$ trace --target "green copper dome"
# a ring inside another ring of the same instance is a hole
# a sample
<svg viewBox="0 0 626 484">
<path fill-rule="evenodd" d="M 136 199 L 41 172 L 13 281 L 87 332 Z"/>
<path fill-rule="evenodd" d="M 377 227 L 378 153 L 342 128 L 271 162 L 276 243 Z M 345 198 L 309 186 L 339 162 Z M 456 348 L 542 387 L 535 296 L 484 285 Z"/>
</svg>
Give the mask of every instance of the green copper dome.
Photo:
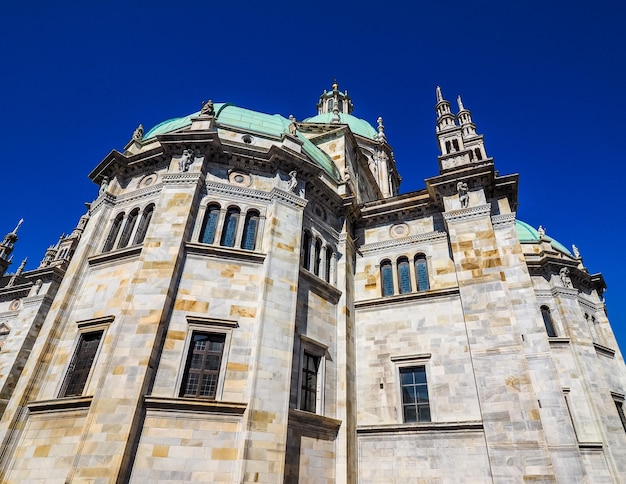
<svg viewBox="0 0 626 484">
<path fill-rule="evenodd" d="M 347 124 L 354 133 L 367 138 L 374 140 L 377 132 L 367 121 L 346 113 L 339 113 L 339 117 L 340 119 L 339 124 Z M 323 113 L 306 119 L 302 122 L 309 123 L 313 123 L 332 124 L 333 112 Z"/>
<path fill-rule="evenodd" d="M 218 126 L 233 127 L 256 133 L 279 137 L 289 132 L 290 120 L 277 114 L 272 115 L 241 108 L 229 103 L 214 103 L 215 115 Z M 303 135 L 297 132 L 297 136 L 302 143 L 302 150 L 320 167 L 336 180 L 341 178 L 335 165 L 330 158 Z M 182 117 L 174 118 L 161 122 L 148 131 L 144 136 L 145 140 L 190 126 L 192 118 L 199 115 L 199 111 Z"/>
<path fill-rule="evenodd" d="M 528 224 L 520 220 L 516 220 L 516 229 L 518 237 L 521 242 L 538 242 L 541 238 L 538 231 Z M 571 253 L 567 248 L 557 241 L 546 235 L 544 235 L 544 239 L 551 243 L 553 248 L 571 257 L 573 257 Z"/>
</svg>

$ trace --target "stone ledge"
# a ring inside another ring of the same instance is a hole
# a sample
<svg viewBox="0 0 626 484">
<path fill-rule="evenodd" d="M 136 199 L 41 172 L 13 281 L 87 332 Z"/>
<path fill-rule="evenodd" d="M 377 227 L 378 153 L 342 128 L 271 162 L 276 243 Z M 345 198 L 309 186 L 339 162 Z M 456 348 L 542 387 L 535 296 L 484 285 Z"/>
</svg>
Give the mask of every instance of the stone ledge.
<svg viewBox="0 0 626 484">
<path fill-rule="evenodd" d="M 315 293 L 334 304 L 337 304 L 342 294 L 342 292 L 329 283 L 322 279 L 303 267 L 300 267 L 300 275 L 308 281 L 311 285 L 311 287 Z"/>
<path fill-rule="evenodd" d="M 61 411 L 83 409 L 88 409 L 90 406 L 94 396 L 81 396 L 79 397 L 67 397 L 49 400 L 33 401 L 28 403 L 27 406 L 31 414 L 40 413 Z"/>
<path fill-rule="evenodd" d="M 603 356 L 611 358 L 615 358 L 615 350 L 612 349 L 594 342 L 593 345 L 595 349 L 597 354 Z"/>
<path fill-rule="evenodd" d="M 549 337 L 548 340 L 550 345 L 569 345 L 570 343 L 570 339 L 565 337 Z"/>
<path fill-rule="evenodd" d="M 140 255 L 143 245 L 134 245 L 136 246 L 127 247 L 122 249 L 118 249 L 100 254 L 92 256 L 88 258 L 88 262 L 89 266 L 99 265 L 107 262 L 130 258 Z"/>
<path fill-rule="evenodd" d="M 256 263 L 263 263 L 266 257 L 266 254 L 247 250 L 234 248 L 203 244 L 191 242 L 186 242 L 185 245 L 188 253 L 215 256 L 222 258 L 232 259 Z"/>
<path fill-rule="evenodd" d="M 247 403 L 235 402 L 225 402 L 201 399 L 185 398 L 174 398 L 146 396 L 144 399 L 145 408 L 149 409 L 171 411 L 187 411 L 217 414 L 243 415 L 247 407 Z"/>
<path fill-rule="evenodd" d="M 578 446 L 580 450 L 587 450 L 602 451 L 603 449 L 603 443 L 601 442 L 578 442 Z"/>
<path fill-rule="evenodd" d="M 343 421 L 321 415 L 292 408 L 289 411 L 289 423 L 292 424 L 292 423 L 296 424 L 298 428 L 303 428 L 311 431 L 323 433 L 330 438 L 334 438 L 337 434 L 342 422 Z"/>
<path fill-rule="evenodd" d="M 439 289 L 408 293 L 391 296 L 380 297 L 373 299 L 358 301 L 354 302 L 355 309 L 359 309 L 379 306 L 380 304 L 401 303 L 418 299 L 428 299 L 438 297 L 447 297 L 455 295 L 459 295 L 459 290 L 457 286 L 453 288 Z"/>
<path fill-rule="evenodd" d="M 356 430 L 358 435 L 359 434 L 404 433 L 433 432 L 446 432 L 479 431 L 484 430 L 483 421 L 460 421 L 458 422 L 433 422 L 411 423 L 394 424 L 376 425 L 358 426 Z"/>
</svg>

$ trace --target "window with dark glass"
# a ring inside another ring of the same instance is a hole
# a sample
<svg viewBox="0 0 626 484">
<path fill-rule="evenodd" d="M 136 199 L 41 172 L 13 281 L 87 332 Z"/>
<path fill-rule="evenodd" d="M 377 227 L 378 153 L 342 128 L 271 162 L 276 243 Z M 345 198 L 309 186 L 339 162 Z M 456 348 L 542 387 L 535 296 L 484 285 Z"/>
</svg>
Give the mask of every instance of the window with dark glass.
<svg viewBox="0 0 626 484">
<path fill-rule="evenodd" d="M 306 411 L 316 413 L 316 407 L 318 387 L 318 379 L 321 357 L 312 354 L 304 350 L 303 356 L 301 382 L 300 405 L 300 409 Z"/>
<path fill-rule="evenodd" d="M 119 213 L 116 217 L 113 222 L 103 248 L 103 252 L 110 251 L 112 249 L 118 234 L 124 217 L 124 213 Z"/>
<path fill-rule="evenodd" d="M 424 366 L 400 368 L 403 414 L 404 422 L 430 422 L 431 420 L 426 375 L 426 370 Z"/>
<path fill-rule="evenodd" d="M 214 242 L 218 220 L 219 219 L 220 207 L 216 205 L 211 205 L 207 207 L 205 216 L 200 237 L 200 243 L 211 244 Z"/>
<path fill-rule="evenodd" d="M 134 239 L 133 244 L 135 245 L 142 244 L 145 238 L 147 231 L 149 225 L 154 211 L 154 205 L 150 205 L 145 208 L 142 214 Z"/>
<path fill-rule="evenodd" d="M 243 249 L 250 250 L 254 250 L 255 248 L 256 239 L 259 221 L 259 213 L 255 211 L 251 211 L 246 214 L 246 218 L 244 224 L 241 247 Z"/>
<path fill-rule="evenodd" d="M 394 294 L 393 276 L 392 271 L 392 266 L 390 261 L 382 261 L 380 268 L 381 274 L 382 292 L 382 296 L 389 296 Z"/>
<path fill-rule="evenodd" d="M 417 282 L 417 291 L 424 291 L 429 289 L 429 281 L 427 263 L 425 254 L 418 254 L 415 258 L 415 271 Z"/>
<path fill-rule="evenodd" d="M 195 397 L 211 399 L 215 399 L 219 375 L 225 342 L 225 334 L 213 333 L 193 332 L 190 345 L 182 383 L 180 393 L 180 397 Z"/>
<path fill-rule="evenodd" d="M 411 282 L 409 262 L 407 258 L 399 258 L 397 265 L 399 286 L 400 292 L 402 294 L 411 292 Z"/>
<path fill-rule="evenodd" d="M 311 234 L 306 229 L 304 232 L 302 245 L 303 259 L 303 267 L 308 270 L 310 270 L 310 254 Z"/>
<path fill-rule="evenodd" d="M 541 306 L 541 311 L 544 324 L 547 333 L 549 337 L 555 337 L 557 336 L 551 316 L 550 309 L 546 306 Z"/>
<path fill-rule="evenodd" d="M 320 266 L 321 260 L 321 249 L 322 245 L 321 241 L 317 238 L 315 245 L 314 269 L 313 271 L 315 275 L 319 275 Z"/>
<path fill-rule="evenodd" d="M 229 208 L 226 214 L 225 220 L 220 243 L 221 246 L 230 247 L 234 247 L 237 228 L 240 212 L 238 208 Z"/>
<path fill-rule="evenodd" d="M 118 244 L 118 248 L 123 248 L 127 246 L 130 240 L 131 234 L 135 225 L 139 213 L 139 209 L 137 208 L 130 212 L 127 218 Z"/>
<path fill-rule="evenodd" d="M 76 349 L 70 364 L 59 397 L 81 396 L 88 378 L 90 372 L 103 334 L 103 330 L 79 334 L 81 335 Z"/>
<path fill-rule="evenodd" d="M 333 251 L 329 248 L 331 247 L 327 247 L 326 250 L 325 272 L 325 278 L 326 282 L 330 282 L 331 262 L 332 264 Z"/>
<path fill-rule="evenodd" d="M 618 400 L 614 400 L 618 414 L 619 417 L 624 430 L 625 432 L 626 430 L 626 416 L 623 407 L 623 402 Z"/>
</svg>

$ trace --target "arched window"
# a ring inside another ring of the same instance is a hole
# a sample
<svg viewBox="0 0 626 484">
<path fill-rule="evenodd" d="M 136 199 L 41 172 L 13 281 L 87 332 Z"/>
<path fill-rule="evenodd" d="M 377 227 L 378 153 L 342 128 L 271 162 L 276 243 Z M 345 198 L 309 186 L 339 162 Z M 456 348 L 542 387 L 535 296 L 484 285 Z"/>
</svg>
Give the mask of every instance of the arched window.
<svg viewBox="0 0 626 484">
<path fill-rule="evenodd" d="M 106 252 L 112 249 L 118 234 L 124 217 L 124 213 L 119 213 L 116 217 L 113 222 L 109 233 L 103 248 L 103 252 Z"/>
<path fill-rule="evenodd" d="M 407 257 L 403 257 L 398 260 L 397 265 L 399 288 L 399 292 L 402 294 L 411 292 L 411 283 L 409 261 Z"/>
<path fill-rule="evenodd" d="M 118 244 L 118 248 L 123 248 L 127 246 L 130 240 L 131 234 L 137 220 L 139 213 L 139 208 L 135 208 L 137 209 L 132 210 L 128 216 Z"/>
<path fill-rule="evenodd" d="M 313 271 L 315 275 L 319 275 L 320 266 L 321 260 L 321 249 L 322 245 L 321 240 L 317 239 L 315 245 L 315 250 L 314 267 L 314 271 Z"/>
<path fill-rule="evenodd" d="M 482 160 L 482 154 L 479 148 L 477 148 L 474 150 L 477 158 L 477 160 Z"/>
<path fill-rule="evenodd" d="M 551 316 L 550 310 L 546 305 L 540 307 L 546 331 L 549 337 L 555 337 L 557 336 Z"/>
<path fill-rule="evenodd" d="M 242 239 L 241 248 L 248 250 L 254 250 L 255 248 L 256 239 L 259 221 L 259 213 L 253 210 L 248 212 L 245 219 Z"/>
<path fill-rule="evenodd" d="M 240 212 L 238 208 L 234 207 L 230 207 L 227 211 L 224 223 L 220 244 L 221 246 L 230 247 L 234 246 Z"/>
<path fill-rule="evenodd" d="M 455 139 L 452 141 L 454 149 L 456 151 L 460 150 L 459 149 L 459 144 L 457 139 Z"/>
<path fill-rule="evenodd" d="M 147 231 L 149 225 L 154 211 L 154 203 L 145 208 L 142 214 L 133 242 L 134 245 L 142 244 L 145 238 Z"/>
<path fill-rule="evenodd" d="M 474 155 L 472 151 L 471 150 L 468 152 L 470 161 L 473 161 L 474 159 Z"/>
<path fill-rule="evenodd" d="M 445 144 L 446 154 L 450 153 L 451 149 L 451 145 L 450 141 L 446 141 Z"/>
<path fill-rule="evenodd" d="M 390 260 L 386 260 L 382 262 L 380 267 L 381 273 L 382 296 L 390 296 L 394 294 L 392 266 Z"/>
<path fill-rule="evenodd" d="M 202 243 L 207 244 L 211 244 L 214 242 L 218 219 L 219 218 L 220 208 L 218 204 L 212 204 L 207 207 L 199 240 Z"/>
<path fill-rule="evenodd" d="M 305 230 L 304 232 L 302 245 L 303 261 L 303 267 L 308 270 L 310 270 L 310 253 L 311 235 L 309 231 Z"/>
<path fill-rule="evenodd" d="M 328 245 L 326 248 L 325 273 L 325 278 L 326 282 L 331 282 L 330 279 L 331 265 L 332 261 L 333 251 Z"/>
<path fill-rule="evenodd" d="M 425 254 L 418 254 L 415 258 L 415 272 L 417 281 L 417 291 L 424 291 L 429 289 L 429 281 L 427 263 Z"/>
</svg>

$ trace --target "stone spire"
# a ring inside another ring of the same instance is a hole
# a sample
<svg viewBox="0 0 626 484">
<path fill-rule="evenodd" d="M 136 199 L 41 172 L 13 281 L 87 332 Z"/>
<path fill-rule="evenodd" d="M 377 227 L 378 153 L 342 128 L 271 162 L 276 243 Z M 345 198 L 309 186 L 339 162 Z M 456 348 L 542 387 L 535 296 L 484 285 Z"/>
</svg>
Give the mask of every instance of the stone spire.
<svg viewBox="0 0 626 484">
<path fill-rule="evenodd" d="M 460 94 L 457 98 L 457 100 L 459 111 L 457 114 L 457 118 L 462 128 L 463 136 L 464 138 L 474 136 L 476 135 L 476 127 L 472 120 L 470 111 L 464 108 Z"/>
<path fill-rule="evenodd" d="M 0 244 L 0 277 L 4 275 L 8 267 L 11 263 L 11 255 L 13 251 L 15 243 L 18 239 L 17 232 L 25 219 L 21 218 L 18 223 L 14 230 L 5 235 L 4 240 Z"/>
<path fill-rule="evenodd" d="M 16 273 L 12 276 L 7 285 L 7 287 L 13 287 L 18 277 L 23 273 L 25 266 L 27 262 L 27 258 L 25 258 L 20 265 L 17 270 Z"/>
<path fill-rule="evenodd" d="M 437 115 L 437 132 L 444 130 L 456 127 L 455 122 L 455 116 L 451 113 L 450 104 L 448 101 L 444 99 L 442 93 L 441 89 L 438 85 L 436 88 L 436 93 L 437 103 L 435 107 Z"/>
</svg>

